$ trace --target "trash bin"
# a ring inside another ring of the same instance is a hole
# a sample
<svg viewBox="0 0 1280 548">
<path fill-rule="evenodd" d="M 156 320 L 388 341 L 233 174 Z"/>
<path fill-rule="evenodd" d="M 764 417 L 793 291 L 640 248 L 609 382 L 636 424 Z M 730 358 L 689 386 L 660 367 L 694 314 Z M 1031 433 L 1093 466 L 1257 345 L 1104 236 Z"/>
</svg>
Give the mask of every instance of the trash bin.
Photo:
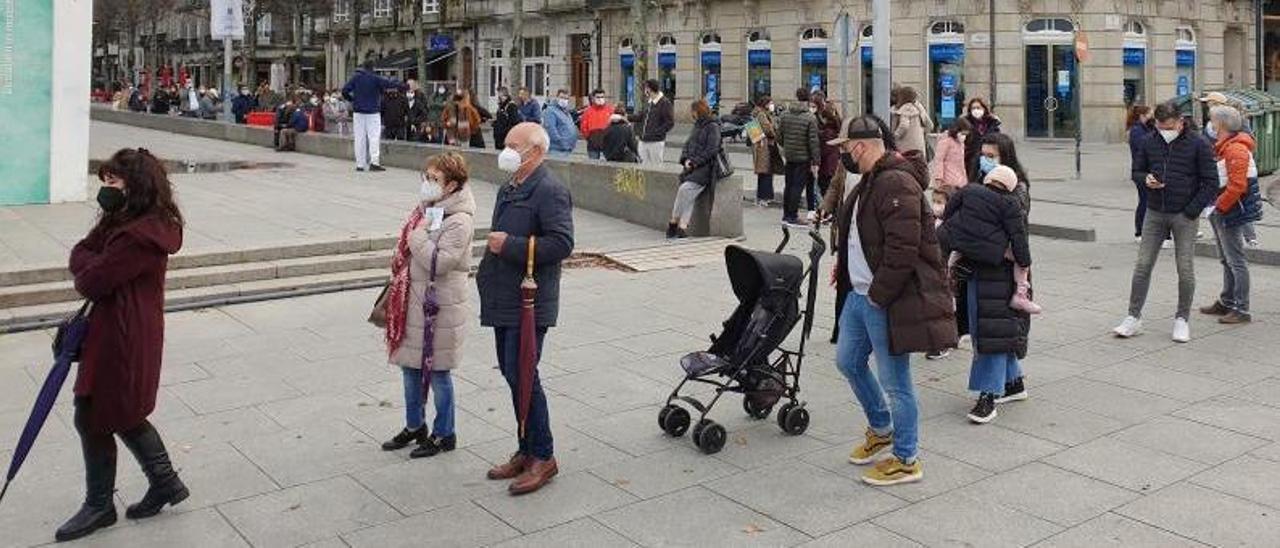
<svg viewBox="0 0 1280 548">
<path fill-rule="evenodd" d="M 1256 142 L 1255 158 L 1261 175 L 1273 173 L 1280 168 L 1280 98 L 1259 90 L 1247 88 L 1242 88 L 1229 91 L 1228 96 L 1239 100 L 1245 107 Z"/>
</svg>

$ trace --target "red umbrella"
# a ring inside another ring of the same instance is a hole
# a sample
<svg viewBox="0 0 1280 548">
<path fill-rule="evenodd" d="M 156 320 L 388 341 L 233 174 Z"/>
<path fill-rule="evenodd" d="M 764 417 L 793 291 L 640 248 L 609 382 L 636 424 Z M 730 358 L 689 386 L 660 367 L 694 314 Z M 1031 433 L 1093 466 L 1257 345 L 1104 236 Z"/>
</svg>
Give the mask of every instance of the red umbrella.
<svg viewBox="0 0 1280 548">
<path fill-rule="evenodd" d="M 532 388 L 538 356 L 535 308 L 535 299 L 538 287 L 534 277 L 534 267 L 536 240 L 535 236 L 529 236 L 528 243 L 526 275 L 521 284 L 522 306 L 520 322 L 520 342 L 518 372 L 518 390 L 517 394 L 518 408 L 519 438 L 525 438 L 527 420 L 531 404 Z"/>
</svg>

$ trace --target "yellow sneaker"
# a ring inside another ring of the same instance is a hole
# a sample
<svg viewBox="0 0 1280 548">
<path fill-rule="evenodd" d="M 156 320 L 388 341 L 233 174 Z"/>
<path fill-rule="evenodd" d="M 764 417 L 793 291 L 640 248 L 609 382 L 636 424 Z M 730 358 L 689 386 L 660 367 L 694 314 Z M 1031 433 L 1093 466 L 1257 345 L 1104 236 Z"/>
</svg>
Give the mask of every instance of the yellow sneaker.
<svg viewBox="0 0 1280 548">
<path fill-rule="evenodd" d="M 849 457 L 849 462 L 858 465 L 864 465 L 874 462 L 877 455 L 884 450 L 892 447 L 892 434 L 887 434 L 882 436 L 875 433 L 871 428 L 867 428 L 865 435 L 865 442 L 853 449 Z"/>
<path fill-rule="evenodd" d="M 864 474 L 862 478 L 865 483 L 877 486 L 888 486 L 919 481 L 923 478 L 921 463 L 918 459 L 909 465 L 903 463 L 898 457 L 894 456 L 879 462 Z"/>
</svg>

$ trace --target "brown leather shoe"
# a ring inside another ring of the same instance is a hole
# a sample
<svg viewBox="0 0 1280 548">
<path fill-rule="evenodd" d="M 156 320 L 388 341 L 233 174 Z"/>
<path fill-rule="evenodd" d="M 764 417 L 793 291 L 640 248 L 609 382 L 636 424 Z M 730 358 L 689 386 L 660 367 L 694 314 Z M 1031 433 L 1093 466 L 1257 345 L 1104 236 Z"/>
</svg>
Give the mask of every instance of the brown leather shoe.
<svg viewBox="0 0 1280 548">
<path fill-rule="evenodd" d="M 1202 307 L 1198 310 L 1203 314 L 1217 316 L 1224 316 L 1232 311 L 1216 299 L 1212 305 Z"/>
<path fill-rule="evenodd" d="M 526 455 L 515 453 L 507 463 L 496 466 L 489 470 L 487 474 L 488 479 L 493 480 L 503 480 L 515 478 L 524 473 L 532 458 Z"/>
<path fill-rule="evenodd" d="M 509 492 L 513 495 L 520 495 L 534 492 L 550 482 L 558 472 L 558 468 L 555 459 L 551 458 L 547 460 L 530 459 L 530 464 L 526 470 L 509 485 Z"/>
<path fill-rule="evenodd" d="M 1246 313 L 1241 313 L 1237 311 L 1231 311 L 1219 318 L 1218 323 L 1232 325 L 1236 324 L 1251 323 L 1251 316 Z"/>
</svg>

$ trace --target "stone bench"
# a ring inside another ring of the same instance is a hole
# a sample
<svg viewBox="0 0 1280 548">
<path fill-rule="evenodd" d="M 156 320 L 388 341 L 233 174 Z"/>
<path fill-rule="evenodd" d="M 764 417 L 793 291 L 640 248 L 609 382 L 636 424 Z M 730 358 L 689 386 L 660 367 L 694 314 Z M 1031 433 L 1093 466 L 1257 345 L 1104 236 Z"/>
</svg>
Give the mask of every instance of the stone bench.
<svg viewBox="0 0 1280 548">
<path fill-rule="evenodd" d="M 665 230 L 680 182 L 678 167 L 674 165 L 646 166 L 595 161 L 584 158 L 547 159 L 546 163 L 560 178 L 572 193 L 575 206 L 657 230 Z M 93 108 L 92 119 L 174 133 L 268 147 L 273 146 L 273 131 L 269 129 L 187 118 Z M 720 182 L 699 197 L 689 229 L 690 235 L 736 238 L 743 235 L 743 190 L 748 170 L 738 170 L 733 176 Z M 382 140 L 381 162 L 383 166 L 417 170 L 422 168 L 427 156 L 447 150 L 461 154 L 466 158 L 474 179 L 502 184 L 509 176 L 497 169 L 497 151 Z M 354 150 L 351 137 L 320 133 L 303 133 L 297 137 L 297 152 L 354 161 Z"/>
</svg>

